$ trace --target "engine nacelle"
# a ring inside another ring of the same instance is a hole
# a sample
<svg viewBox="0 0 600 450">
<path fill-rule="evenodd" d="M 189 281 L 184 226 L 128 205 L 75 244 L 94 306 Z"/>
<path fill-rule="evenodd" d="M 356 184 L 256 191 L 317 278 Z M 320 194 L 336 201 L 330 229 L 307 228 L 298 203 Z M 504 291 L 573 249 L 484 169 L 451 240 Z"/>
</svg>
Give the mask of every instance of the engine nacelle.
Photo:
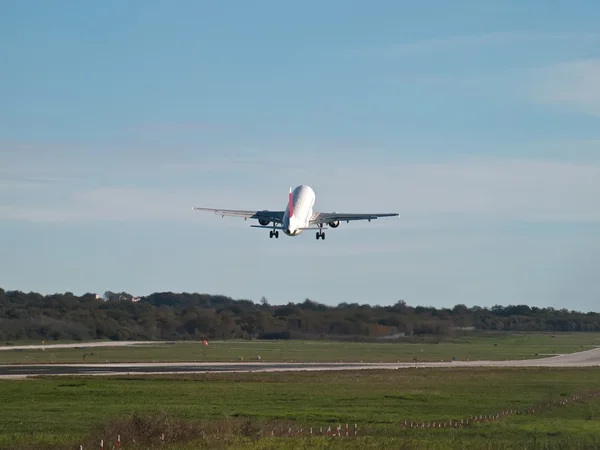
<svg viewBox="0 0 600 450">
<path fill-rule="evenodd" d="M 329 222 L 328 225 L 332 228 L 336 228 L 340 225 L 340 221 L 331 221 L 333 222 Z"/>
<path fill-rule="evenodd" d="M 269 225 L 270 221 L 266 219 L 259 219 L 258 221 L 260 225 L 265 226 Z"/>
</svg>

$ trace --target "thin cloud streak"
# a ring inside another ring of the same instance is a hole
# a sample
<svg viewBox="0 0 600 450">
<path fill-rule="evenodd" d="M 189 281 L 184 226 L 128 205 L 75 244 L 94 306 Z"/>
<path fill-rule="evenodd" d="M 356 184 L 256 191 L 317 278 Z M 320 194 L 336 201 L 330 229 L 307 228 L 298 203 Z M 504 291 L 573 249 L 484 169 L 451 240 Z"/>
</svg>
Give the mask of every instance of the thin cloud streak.
<svg viewBox="0 0 600 450">
<path fill-rule="evenodd" d="M 421 253 L 455 250 L 461 250 L 468 246 L 476 246 L 488 245 L 493 241 L 493 237 L 488 236 L 482 237 L 469 235 L 464 233 L 459 236 L 453 234 L 450 240 L 447 234 L 440 236 L 429 234 L 395 236 L 394 239 L 386 239 L 386 242 L 374 241 L 369 237 L 361 236 L 361 241 L 354 241 L 349 246 L 346 239 L 339 233 L 342 229 L 333 230 L 337 239 L 325 246 L 290 245 L 286 250 L 287 254 L 298 256 L 305 256 L 310 258 L 319 257 L 327 258 L 333 251 L 337 257 L 344 256 L 394 254 L 400 254 L 408 255 L 416 252 Z M 377 233 L 378 229 L 371 226 L 371 231 Z M 354 230 L 355 226 L 349 225 Z"/>
<path fill-rule="evenodd" d="M 136 133 L 140 132 L 145 134 L 150 133 L 170 133 L 193 132 L 218 132 L 227 131 L 228 127 L 222 124 L 210 122 L 154 122 L 152 123 L 143 123 L 124 130 L 124 131 L 128 132 L 130 131 Z"/>
<path fill-rule="evenodd" d="M 115 184 L 57 194 L 55 202 L 41 204 L 18 202 L 0 204 L 0 217 L 5 219 L 39 221 L 189 220 L 192 206 L 241 209 L 282 209 L 285 205 L 285 192 L 288 186 L 303 183 L 312 185 L 318 194 L 315 210 L 349 212 L 399 212 L 402 218 L 421 220 L 436 215 L 458 218 L 556 222 L 599 222 L 600 215 L 596 200 L 600 197 L 600 165 L 549 162 L 536 160 L 472 159 L 444 163 L 398 164 L 382 167 L 352 159 L 343 171 L 326 167 L 302 167 L 271 172 L 268 168 L 244 173 L 233 186 L 229 179 L 221 181 L 218 176 L 210 183 L 188 187 L 147 188 Z M 209 221 L 208 216 L 200 214 L 196 220 Z"/>
<path fill-rule="evenodd" d="M 5 191 L 11 193 L 22 188 L 33 189 L 47 189 L 50 185 L 60 183 L 65 180 L 59 178 L 41 177 L 29 177 L 7 176 L 3 176 L 0 172 L 0 193 Z"/>
<path fill-rule="evenodd" d="M 434 52 L 463 50 L 469 48 L 494 45 L 495 44 L 518 43 L 524 42 L 568 40 L 593 41 L 600 40 L 600 33 L 564 33 L 556 32 L 540 33 L 521 31 L 502 31 L 467 35 L 451 36 L 434 39 L 428 39 L 412 42 L 393 44 L 379 47 L 359 49 L 352 52 L 353 55 L 393 56 L 393 57 L 417 55 Z"/>
<path fill-rule="evenodd" d="M 534 101 L 541 104 L 563 106 L 572 110 L 600 117 L 600 59 L 588 59 L 561 63 L 538 71 L 531 88 Z"/>
</svg>

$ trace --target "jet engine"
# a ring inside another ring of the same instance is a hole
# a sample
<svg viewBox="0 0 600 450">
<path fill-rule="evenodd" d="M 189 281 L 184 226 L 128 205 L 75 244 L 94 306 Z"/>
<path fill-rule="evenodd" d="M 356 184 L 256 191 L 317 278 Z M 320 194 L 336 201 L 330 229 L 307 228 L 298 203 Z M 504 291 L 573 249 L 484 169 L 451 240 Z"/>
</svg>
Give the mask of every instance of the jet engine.
<svg viewBox="0 0 600 450">
<path fill-rule="evenodd" d="M 257 221 L 261 224 L 259 225 L 265 226 L 269 225 L 270 221 L 266 219 L 260 219 Z"/>
<path fill-rule="evenodd" d="M 328 225 L 332 228 L 336 228 L 340 225 L 340 221 L 331 221 L 333 222 L 329 222 Z"/>
</svg>

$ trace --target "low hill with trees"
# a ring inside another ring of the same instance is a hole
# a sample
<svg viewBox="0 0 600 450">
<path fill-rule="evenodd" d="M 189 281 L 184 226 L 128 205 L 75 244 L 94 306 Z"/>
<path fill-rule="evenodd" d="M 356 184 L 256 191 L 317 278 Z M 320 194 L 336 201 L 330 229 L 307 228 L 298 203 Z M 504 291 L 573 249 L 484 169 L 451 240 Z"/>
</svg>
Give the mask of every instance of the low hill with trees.
<svg viewBox="0 0 600 450">
<path fill-rule="evenodd" d="M 365 340 L 393 338 L 400 336 L 446 336 L 464 330 L 569 332 L 600 331 L 600 313 L 587 313 L 563 309 L 531 307 L 526 305 L 516 305 L 487 307 L 456 305 L 450 309 L 408 305 L 400 300 L 391 306 L 378 306 L 342 303 L 332 307 L 306 299 L 303 303 L 290 303 L 283 305 L 271 305 L 264 297 L 257 303 L 250 300 L 237 300 L 221 295 L 164 292 L 156 293 L 137 299 L 126 293 L 107 292 L 102 299 L 91 293 L 79 296 L 69 293 L 46 295 L 32 292 L 6 291 L 0 288 L 0 341 L 39 340 L 86 340 L 101 339 L 124 340 L 261 339 L 355 339 Z"/>
</svg>

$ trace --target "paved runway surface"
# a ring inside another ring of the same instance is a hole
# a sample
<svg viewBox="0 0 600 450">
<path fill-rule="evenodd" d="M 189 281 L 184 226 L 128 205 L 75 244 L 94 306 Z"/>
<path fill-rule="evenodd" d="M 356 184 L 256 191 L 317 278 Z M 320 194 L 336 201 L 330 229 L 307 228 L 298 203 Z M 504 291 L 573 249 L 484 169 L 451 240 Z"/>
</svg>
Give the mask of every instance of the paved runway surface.
<svg viewBox="0 0 600 450">
<path fill-rule="evenodd" d="M 140 346 L 144 345 L 147 346 L 154 346 L 172 343 L 171 341 L 100 341 L 98 342 L 70 343 L 64 344 L 57 344 L 53 343 L 49 344 L 27 345 L 15 346 L 12 345 L 0 346 L 0 351 L 28 350 L 37 349 L 49 349 L 72 348 L 112 347 L 117 347 Z M 188 342 L 198 342 L 196 341 L 185 341 Z"/>
<path fill-rule="evenodd" d="M 187 373 L 231 372 L 310 371 L 349 370 L 419 368 L 434 367 L 600 367 L 600 348 L 546 358 L 527 360 L 499 361 L 465 361 L 418 363 L 286 363 L 248 362 L 230 363 L 222 362 L 200 363 L 123 363 L 101 364 L 57 364 L 23 365 L 0 365 L 0 378 L 23 378 L 28 376 L 45 375 L 104 375 L 127 374 L 164 374 Z"/>
</svg>

